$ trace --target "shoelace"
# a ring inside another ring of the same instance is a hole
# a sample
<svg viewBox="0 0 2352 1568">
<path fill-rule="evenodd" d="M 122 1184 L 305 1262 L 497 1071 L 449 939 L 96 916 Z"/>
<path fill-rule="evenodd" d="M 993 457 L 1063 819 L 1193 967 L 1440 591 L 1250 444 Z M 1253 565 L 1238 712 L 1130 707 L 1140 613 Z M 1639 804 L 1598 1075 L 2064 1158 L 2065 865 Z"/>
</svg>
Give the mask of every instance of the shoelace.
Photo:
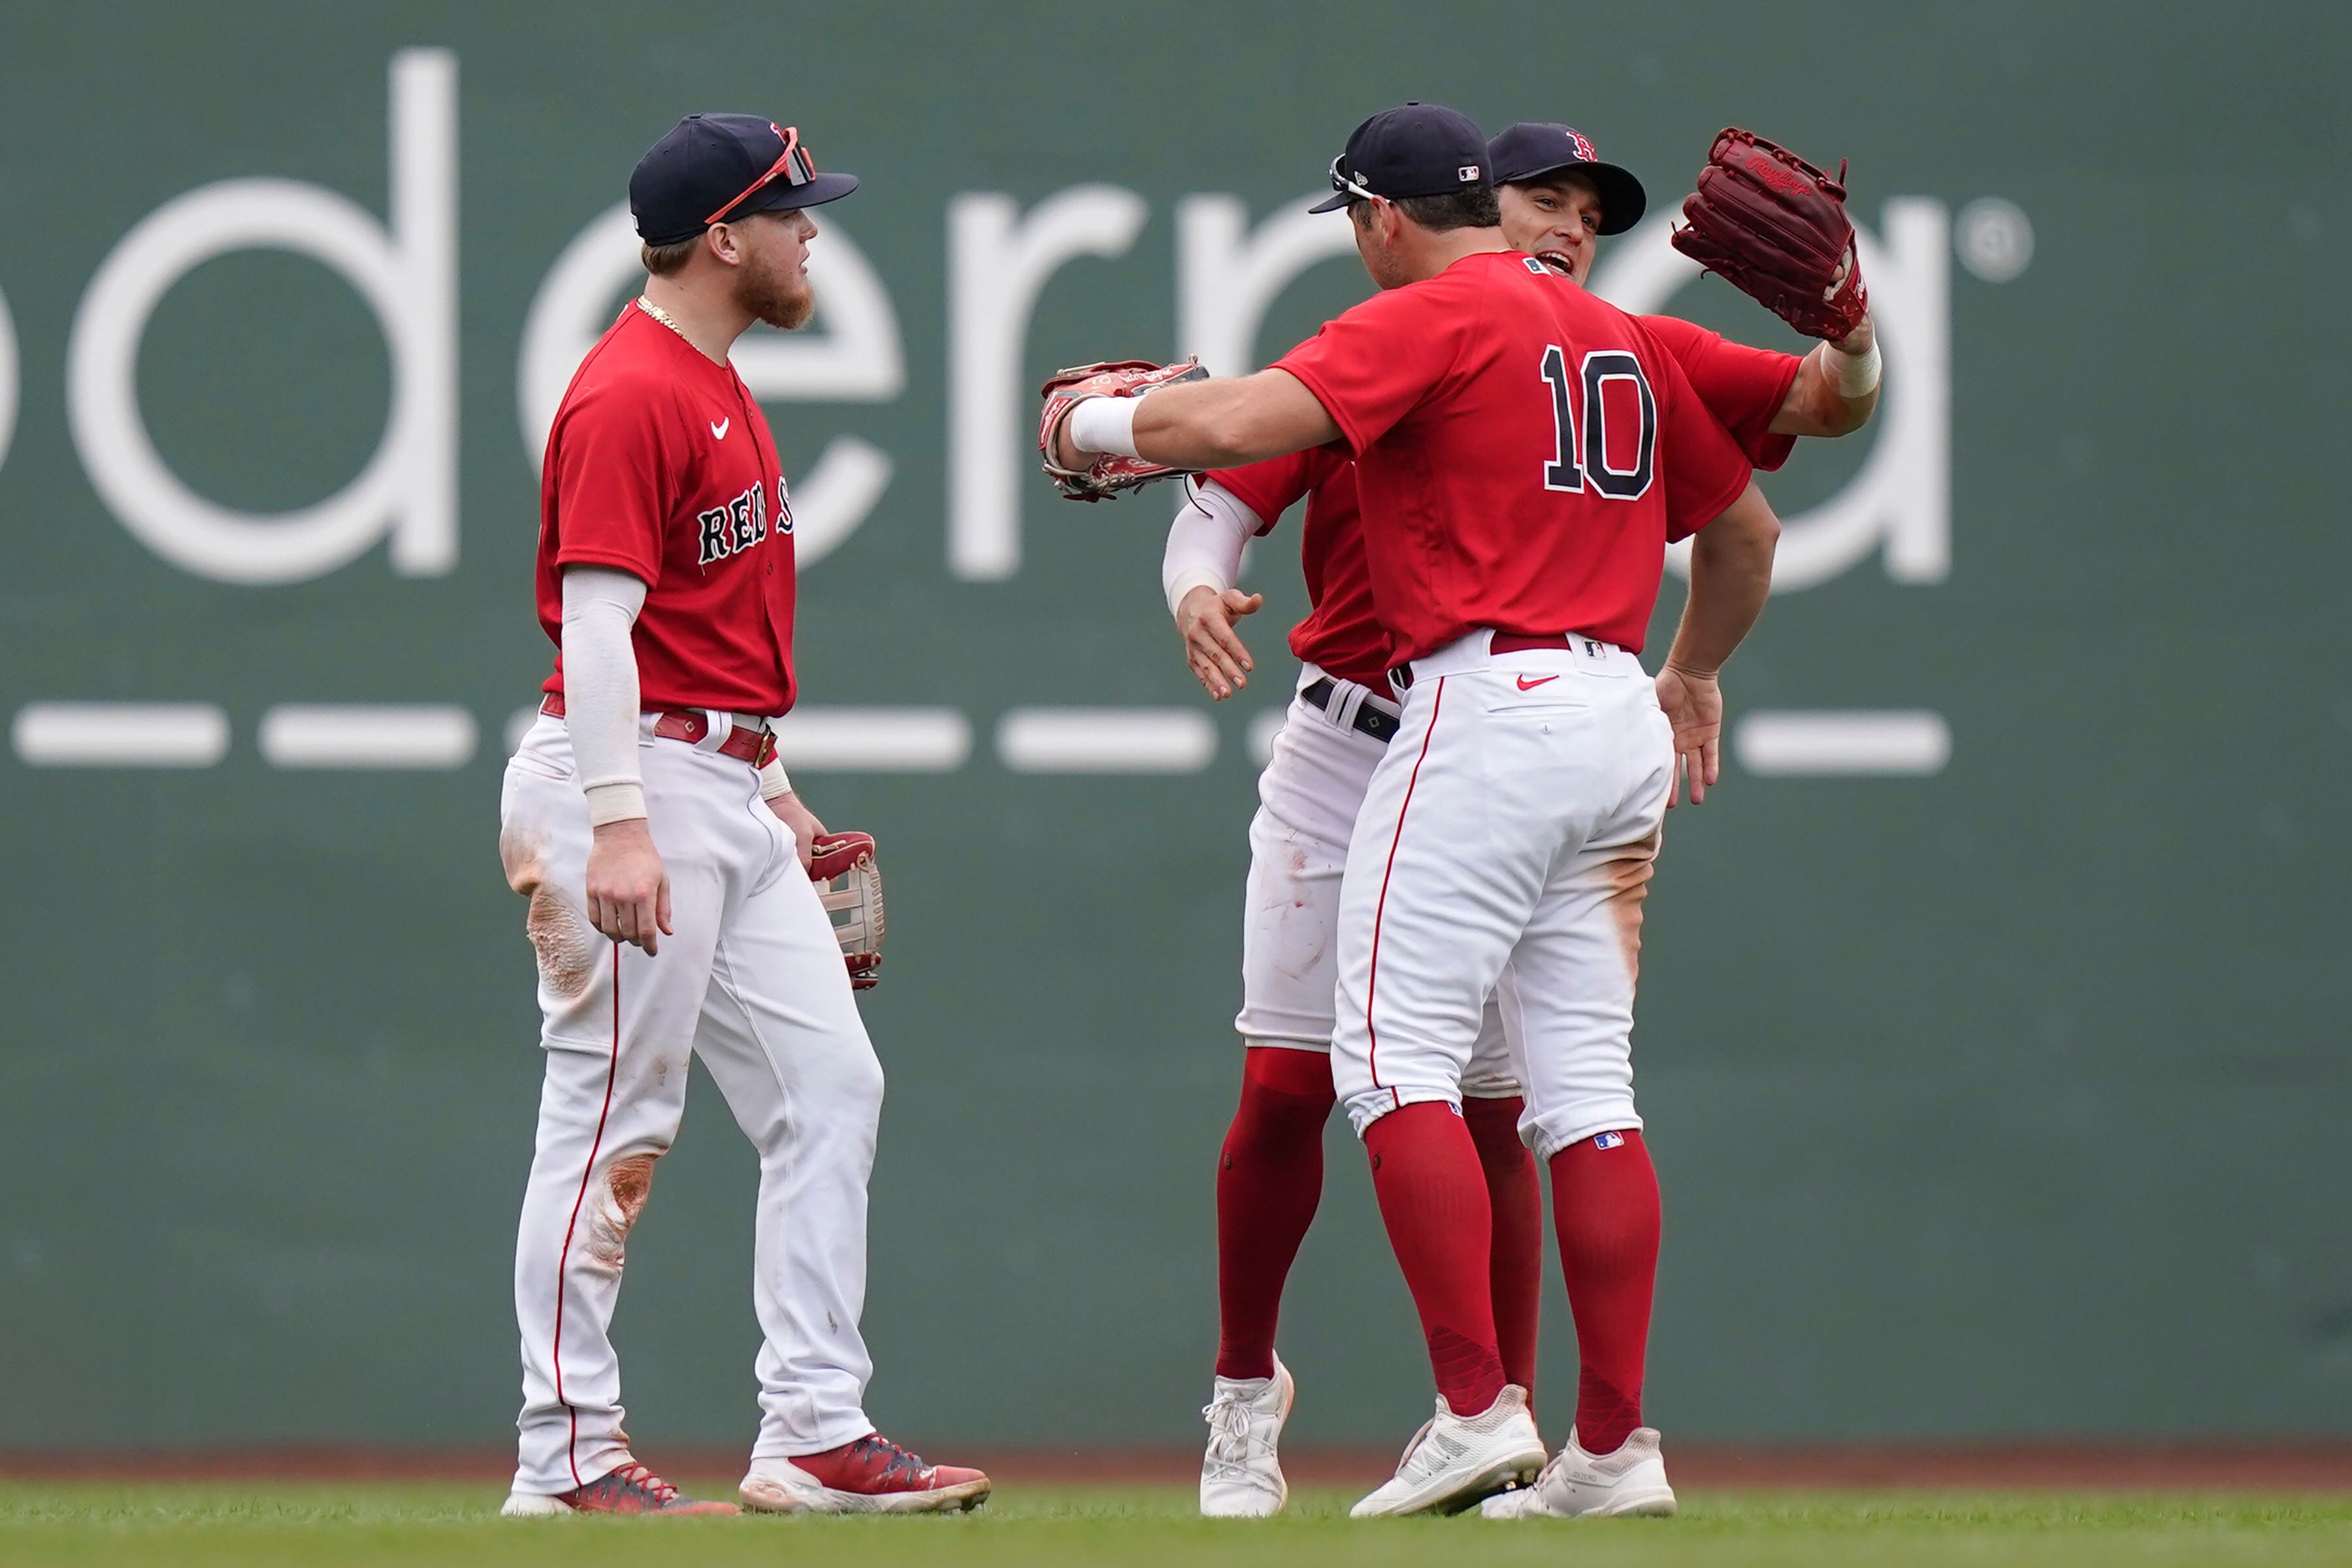
<svg viewBox="0 0 2352 1568">
<path fill-rule="evenodd" d="M 1250 1412 L 1239 1397 L 1225 1396 L 1213 1401 L 1201 1411 L 1212 1431 L 1207 1467 L 1213 1479 L 1245 1479 L 1249 1447 Z"/>
<path fill-rule="evenodd" d="M 853 1457 L 877 1451 L 886 1458 L 878 1479 L 887 1481 L 902 1473 L 919 1482 L 926 1467 L 920 1457 L 876 1433 L 860 1439 L 852 1447 Z"/>
<path fill-rule="evenodd" d="M 616 1480 L 621 1487 L 637 1487 L 648 1493 L 657 1504 L 667 1504 L 677 1500 L 679 1494 L 677 1488 L 664 1480 L 641 1463 L 635 1463 L 612 1473 L 611 1479 Z"/>
</svg>

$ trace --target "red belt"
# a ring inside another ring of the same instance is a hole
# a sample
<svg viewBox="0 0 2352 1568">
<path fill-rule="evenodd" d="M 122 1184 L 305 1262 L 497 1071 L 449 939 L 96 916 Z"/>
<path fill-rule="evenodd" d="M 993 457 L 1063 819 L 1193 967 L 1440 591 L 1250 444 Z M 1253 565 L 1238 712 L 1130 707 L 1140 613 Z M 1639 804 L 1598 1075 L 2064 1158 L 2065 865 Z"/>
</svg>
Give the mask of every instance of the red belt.
<svg viewBox="0 0 2352 1568">
<path fill-rule="evenodd" d="M 1575 644 L 1572 634 L 1520 635 L 1496 632 L 1490 637 L 1489 654 L 1498 655 L 1534 650 L 1555 649 L 1573 651 Z M 1390 676 L 1392 688 L 1401 690 L 1411 686 L 1413 679 L 1410 663 L 1402 663 L 1391 668 Z"/>
<path fill-rule="evenodd" d="M 774 753 L 772 732 L 735 725 L 718 749 L 720 753 L 744 761 L 756 767 L 762 766 Z M 659 710 L 653 731 L 658 737 L 698 744 L 710 731 L 707 714 L 692 710 Z M 560 719 L 566 714 L 562 694 L 551 692 L 544 696 L 540 711 Z"/>
<path fill-rule="evenodd" d="M 1489 652 L 1496 655 L 1539 649 L 1563 649 L 1573 650 L 1574 641 L 1570 634 L 1566 633 L 1533 636 L 1495 633 L 1490 640 Z"/>
</svg>

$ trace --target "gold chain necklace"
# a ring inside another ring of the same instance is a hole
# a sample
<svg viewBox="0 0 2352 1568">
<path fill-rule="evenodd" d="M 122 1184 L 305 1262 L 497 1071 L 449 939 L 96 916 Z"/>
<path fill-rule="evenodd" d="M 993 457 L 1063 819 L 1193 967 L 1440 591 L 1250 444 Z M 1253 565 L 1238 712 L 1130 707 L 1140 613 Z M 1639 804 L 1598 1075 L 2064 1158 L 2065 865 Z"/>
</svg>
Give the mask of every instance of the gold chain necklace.
<svg viewBox="0 0 2352 1568">
<path fill-rule="evenodd" d="M 677 321 L 666 310 L 640 295 L 635 302 L 644 312 L 693 346 L 692 341 Z M 697 347 L 697 353 L 702 352 Z"/>
</svg>

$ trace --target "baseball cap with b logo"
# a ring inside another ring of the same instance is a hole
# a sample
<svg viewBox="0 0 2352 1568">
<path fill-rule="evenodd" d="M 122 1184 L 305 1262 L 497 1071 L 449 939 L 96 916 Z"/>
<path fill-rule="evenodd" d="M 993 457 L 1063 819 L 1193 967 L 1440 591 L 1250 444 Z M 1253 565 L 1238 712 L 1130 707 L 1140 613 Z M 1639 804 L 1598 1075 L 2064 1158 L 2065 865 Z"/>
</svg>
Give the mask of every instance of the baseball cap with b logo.
<svg viewBox="0 0 2352 1568">
<path fill-rule="evenodd" d="M 732 222 L 758 213 L 796 209 L 835 200 L 858 187 L 855 174 L 819 172 L 798 131 L 757 115 L 707 113 L 687 116 L 642 156 L 632 174 L 629 188 L 631 208 L 640 237 L 648 245 L 664 246 L 691 238 L 718 222 Z"/>
<path fill-rule="evenodd" d="M 1602 220 L 1597 232 L 1605 237 L 1628 231 L 1639 222 L 1646 207 L 1646 195 L 1639 180 L 1626 169 L 1599 161 L 1591 141 L 1572 127 L 1554 122 L 1521 122 L 1511 125 L 1493 139 L 1487 149 L 1494 183 L 1499 185 L 1527 182 L 1555 174 L 1574 174 L 1591 181 L 1600 200 Z"/>
<path fill-rule="evenodd" d="M 1339 210 L 1354 198 L 1392 199 L 1444 195 L 1491 184 L 1484 135 L 1468 117 L 1444 106 L 1412 101 L 1370 116 L 1354 130 L 1342 154 L 1330 164 L 1330 180 L 1335 195 L 1308 210 L 1318 213 Z"/>
</svg>

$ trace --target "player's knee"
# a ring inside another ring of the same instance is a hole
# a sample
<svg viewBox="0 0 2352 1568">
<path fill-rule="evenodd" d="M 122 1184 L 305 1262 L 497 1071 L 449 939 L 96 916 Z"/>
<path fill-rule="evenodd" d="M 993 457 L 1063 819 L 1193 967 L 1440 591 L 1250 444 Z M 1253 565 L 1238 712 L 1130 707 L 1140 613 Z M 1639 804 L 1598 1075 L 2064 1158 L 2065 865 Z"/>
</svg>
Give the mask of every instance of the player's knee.
<svg viewBox="0 0 2352 1568">
<path fill-rule="evenodd" d="M 625 1243 L 648 1198 L 658 1151 L 635 1152 L 609 1162 L 596 1183 L 588 1214 L 583 1255 L 593 1263 L 617 1272 L 624 1264 Z"/>
<path fill-rule="evenodd" d="M 826 1100 L 843 1113 L 877 1116 L 884 1098 L 885 1078 L 881 1065 L 871 1047 L 861 1039 L 858 1049 L 844 1051 L 829 1062 L 821 1088 Z"/>
</svg>

